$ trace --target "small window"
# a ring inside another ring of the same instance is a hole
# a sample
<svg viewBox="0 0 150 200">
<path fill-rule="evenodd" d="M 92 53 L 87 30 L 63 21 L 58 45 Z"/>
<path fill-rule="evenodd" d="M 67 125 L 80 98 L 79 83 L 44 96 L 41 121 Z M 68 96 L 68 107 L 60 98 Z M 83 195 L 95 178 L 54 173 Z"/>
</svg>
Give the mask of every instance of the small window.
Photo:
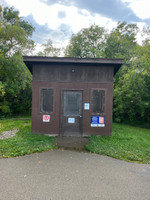
<svg viewBox="0 0 150 200">
<path fill-rule="evenodd" d="M 92 93 L 92 113 L 97 114 L 104 113 L 105 99 L 105 91 L 103 90 L 93 90 Z"/>
<path fill-rule="evenodd" d="M 41 92 L 41 100 L 40 111 L 43 113 L 49 113 L 53 112 L 53 90 L 51 89 L 42 89 Z"/>
</svg>

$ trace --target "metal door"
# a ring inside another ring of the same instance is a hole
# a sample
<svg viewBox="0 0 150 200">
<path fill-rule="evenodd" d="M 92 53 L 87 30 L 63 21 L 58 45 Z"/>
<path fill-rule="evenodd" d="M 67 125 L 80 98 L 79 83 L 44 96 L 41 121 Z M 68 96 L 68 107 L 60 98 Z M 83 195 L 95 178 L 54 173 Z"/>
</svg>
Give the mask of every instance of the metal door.
<svg viewBox="0 0 150 200">
<path fill-rule="evenodd" d="M 82 99 L 82 95 L 83 97 L 82 91 L 76 90 L 64 90 L 62 91 L 61 102 L 61 135 L 64 136 L 77 136 L 77 137 L 82 135 L 83 121 L 83 116 Z"/>
</svg>

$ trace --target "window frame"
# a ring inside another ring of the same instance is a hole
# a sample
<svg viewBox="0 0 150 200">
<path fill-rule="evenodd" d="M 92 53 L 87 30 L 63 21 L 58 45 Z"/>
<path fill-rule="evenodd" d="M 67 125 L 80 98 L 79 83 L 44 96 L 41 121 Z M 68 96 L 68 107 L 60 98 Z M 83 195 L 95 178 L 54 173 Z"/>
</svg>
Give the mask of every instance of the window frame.
<svg viewBox="0 0 150 200">
<path fill-rule="evenodd" d="M 97 116 L 101 115 L 105 115 L 106 111 L 106 91 L 107 93 L 106 88 L 92 88 L 91 91 L 91 107 L 90 105 L 91 114 L 96 116 L 99 115 Z M 104 106 L 103 104 L 104 108 L 104 112 L 93 112 L 93 91 L 95 90 L 100 91 L 104 91 Z"/>
<path fill-rule="evenodd" d="M 54 89 L 53 88 L 45 87 L 41 87 L 39 90 L 39 112 L 42 114 L 54 114 L 54 107 L 55 109 L 54 105 L 54 101 L 55 103 L 54 98 Z M 48 112 L 50 111 L 46 112 L 48 111 L 42 111 L 41 107 L 42 105 L 42 90 L 52 90 L 52 96 L 53 102 L 52 107 L 52 111 Z"/>
</svg>

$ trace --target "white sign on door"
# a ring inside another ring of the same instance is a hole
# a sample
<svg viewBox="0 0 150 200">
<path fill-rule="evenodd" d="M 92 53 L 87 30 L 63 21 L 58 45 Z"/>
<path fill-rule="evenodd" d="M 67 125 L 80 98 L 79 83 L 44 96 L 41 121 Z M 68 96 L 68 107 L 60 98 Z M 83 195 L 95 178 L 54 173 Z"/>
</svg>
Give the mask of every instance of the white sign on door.
<svg viewBox="0 0 150 200">
<path fill-rule="evenodd" d="M 88 103 L 84 103 L 84 110 L 89 110 L 90 108 L 90 104 Z"/>
<path fill-rule="evenodd" d="M 50 115 L 43 115 L 43 122 L 50 122 Z"/>
<path fill-rule="evenodd" d="M 75 118 L 68 118 L 68 123 L 75 123 Z"/>
</svg>

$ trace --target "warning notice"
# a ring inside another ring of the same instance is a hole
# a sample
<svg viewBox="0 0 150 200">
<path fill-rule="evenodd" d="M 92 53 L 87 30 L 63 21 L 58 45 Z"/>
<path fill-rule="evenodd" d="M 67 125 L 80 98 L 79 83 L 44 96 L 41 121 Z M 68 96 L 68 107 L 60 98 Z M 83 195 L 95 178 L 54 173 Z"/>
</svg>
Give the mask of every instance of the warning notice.
<svg viewBox="0 0 150 200">
<path fill-rule="evenodd" d="M 43 122 L 50 122 L 50 115 L 43 115 Z"/>
</svg>

